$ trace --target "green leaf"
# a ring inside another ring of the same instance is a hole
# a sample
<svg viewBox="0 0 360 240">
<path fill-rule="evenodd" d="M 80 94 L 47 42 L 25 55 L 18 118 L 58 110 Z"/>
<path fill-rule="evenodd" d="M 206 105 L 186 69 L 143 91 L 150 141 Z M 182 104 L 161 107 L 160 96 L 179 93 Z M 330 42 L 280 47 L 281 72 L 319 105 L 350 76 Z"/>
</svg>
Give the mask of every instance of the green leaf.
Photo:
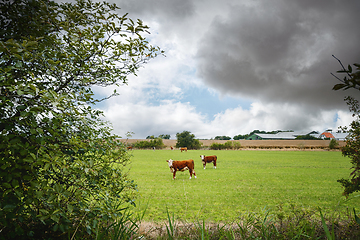
<svg viewBox="0 0 360 240">
<path fill-rule="evenodd" d="M 58 217 L 60 216 L 53 214 L 55 215 L 51 215 L 50 218 L 57 223 L 59 223 L 60 218 Z"/>
<path fill-rule="evenodd" d="M 16 206 L 11 204 L 8 204 L 6 205 L 2 208 L 6 211 L 11 211 L 16 208 Z"/>
<path fill-rule="evenodd" d="M 11 188 L 12 190 L 12 186 L 8 183 L 6 182 L 1 184 L 6 188 Z"/>
<path fill-rule="evenodd" d="M 353 208 L 355 221 L 358 222 L 356 223 L 360 225 L 360 219 L 356 214 L 355 208 Z"/>
<path fill-rule="evenodd" d="M 336 84 L 333 88 L 332 90 L 339 90 L 347 86 L 344 84 Z"/>
<path fill-rule="evenodd" d="M 18 95 L 24 95 L 24 92 L 22 90 L 18 89 L 17 92 Z"/>
</svg>

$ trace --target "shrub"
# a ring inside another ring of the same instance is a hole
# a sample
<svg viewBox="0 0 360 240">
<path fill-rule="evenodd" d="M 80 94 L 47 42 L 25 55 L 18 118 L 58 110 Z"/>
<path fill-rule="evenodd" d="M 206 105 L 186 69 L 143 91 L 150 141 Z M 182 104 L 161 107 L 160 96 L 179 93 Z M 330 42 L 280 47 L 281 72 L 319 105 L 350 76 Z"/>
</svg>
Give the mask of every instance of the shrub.
<svg viewBox="0 0 360 240">
<path fill-rule="evenodd" d="M 241 144 L 239 142 L 227 141 L 227 142 L 223 144 L 219 143 L 213 143 L 210 147 L 210 149 L 214 150 L 231 149 L 239 149 L 241 148 Z"/>
<path fill-rule="evenodd" d="M 137 141 L 134 145 L 135 148 L 144 149 L 153 149 L 155 147 L 156 149 L 160 149 L 165 147 L 164 146 L 163 142 L 161 138 L 155 138 L 157 139 L 152 139 L 149 141 Z"/>
<path fill-rule="evenodd" d="M 329 144 L 329 149 L 336 149 L 339 145 L 339 143 L 335 140 L 337 139 L 331 139 L 331 140 Z"/>
</svg>

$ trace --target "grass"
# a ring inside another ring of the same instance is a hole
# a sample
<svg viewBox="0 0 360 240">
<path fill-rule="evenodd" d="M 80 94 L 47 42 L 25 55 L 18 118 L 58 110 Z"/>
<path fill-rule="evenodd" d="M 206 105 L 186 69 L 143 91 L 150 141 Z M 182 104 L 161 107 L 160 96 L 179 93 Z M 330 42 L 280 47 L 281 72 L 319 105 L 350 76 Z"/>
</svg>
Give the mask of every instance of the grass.
<svg viewBox="0 0 360 240">
<path fill-rule="evenodd" d="M 144 220 L 158 222 L 166 220 L 168 212 L 175 213 L 176 218 L 193 222 L 200 219 L 209 222 L 230 222 L 249 212 L 259 212 L 263 207 L 282 214 L 290 213 L 295 206 L 303 211 L 315 211 L 320 207 L 324 213 L 329 212 L 333 214 L 344 212 L 355 207 L 360 208 L 360 198 L 355 198 L 350 201 L 345 201 L 341 194 L 342 190 L 336 179 L 349 176 L 351 166 L 348 158 L 342 157 L 340 152 L 320 151 L 227 151 L 193 150 L 185 152 L 166 150 L 157 151 L 149 150 L 134 150 L 131 167 L 130 174 L 138 185 L 140 202 L 148 202 Z M 166 162 L 170 158 L 174 160 L 195 159 L 195 171 L 198 178 L 189 180 L 189 172 L 177 172 L 176 180 L 172 180 L 172 175 Z M 207 165 L 207 170 L 203 170 L 200 157 L 201 154 L 218 156 L 218 169 L 213 169 L 211 164 Z M 142 211 L 142 205 L 137 209 Z"/>
</svg>

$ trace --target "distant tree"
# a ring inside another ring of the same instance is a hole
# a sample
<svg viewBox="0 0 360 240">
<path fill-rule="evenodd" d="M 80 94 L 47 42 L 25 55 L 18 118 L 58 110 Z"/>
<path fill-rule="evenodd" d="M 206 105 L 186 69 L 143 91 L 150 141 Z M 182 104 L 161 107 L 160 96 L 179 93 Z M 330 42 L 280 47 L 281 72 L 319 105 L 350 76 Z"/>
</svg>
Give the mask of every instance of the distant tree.
<svg viewBox="0 0 360 240">
<path fill-rule="evenodd" d="M 349 96 L 345 98 L 345 100 L 350 110 L 355 118 L 351 123 L 349 127 L 342 127 L 342 131 L 349 132 L 346 141 L 346 145 L 342 149 L 342 155 L 351 159 L 352 168 L 353 170 L 350 174 L 350 179 L 339 179 L 338 181 L 344 188 L 343 194 L 347 197 L 352 193 L 360 191 L 360 127 L 360 110 L 359 101 Z M 357 63 L 353 64 L 356 68 L 356 72 L 353 72 L 353 68 L 349 65 L 348 65 L 347 69 L 343 66 L 342 62 L 334 56 L 333 57 L 338 60 L 342 68 L 338 73 L 346 74 L 343 79 L 342 79 L 333 74 L 332 75 L 341 82 L 333 87 L 333 90 L 338 90 L 342 89 L 344 90 L 352 88 L 360 90 L 360 64 Z"/>
<path fill-rule="evenodd" d="M 165 139 L 170 139 L 170 135 L 168 134 L 164 135 L 166 134 L 162 134 L 157 137 L 153 136 L 155 135 L 147 136 L 146 139 L 154 139 L 158 138 Z"/>
<path fill-rule="evenodd" d="M 216 135 L 215 140 L 231 140 L 231 137 L 227 136 L 217 136 Z"/>
<path fill-rule="evenodd" d="M 234 140 L 246 139 L 251 135 L 247 134 L 243 135 L 240 134 L 233 137 Z"/>
<path fill-rule="evenodd" d="M 197 139 L 195 139 L 195 135 L 188 131 L 183 131 L 182 133 L 178 133 L 176 134 L 177 140 L 176 147 L 186 147 L 189 149 L 200 149 L 201 145 L 200 141 Z"/>
<path fill-rule="evenodd" d="M 312 136 L 309 134 L 305 135 L 300 135 L 295 138 L 295 139 L 302 140 L 319 140 L 319 138 L 317 138 L 313 136 Z"/>
<path fill-rule="evenodd" d="M 158 138 L 165 139 L 170 139 L 170 135 L 168 134 L 162 134 L 158 136 L 160 137 Z"/>
</svg>

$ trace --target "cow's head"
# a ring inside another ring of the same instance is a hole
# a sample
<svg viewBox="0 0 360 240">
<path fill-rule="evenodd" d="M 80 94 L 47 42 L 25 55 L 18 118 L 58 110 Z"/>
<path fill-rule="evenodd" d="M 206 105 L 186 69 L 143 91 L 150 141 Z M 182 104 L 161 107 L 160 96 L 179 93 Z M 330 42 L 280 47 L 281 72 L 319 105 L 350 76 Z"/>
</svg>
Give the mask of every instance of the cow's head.
<svg viewBox="0 0 360 240">
<path fill-rule="evenodd" d="M 200 155 L 200 156 L 202 160 L 203 162 L 205 158 L 205 155 Z"/>
<path fill-rule="evenodd" d="M 167 160 L 166 160 L 168 164 L 171 171 L 173 172 L 173 160 L 171 159 Z"/>
</svg>

